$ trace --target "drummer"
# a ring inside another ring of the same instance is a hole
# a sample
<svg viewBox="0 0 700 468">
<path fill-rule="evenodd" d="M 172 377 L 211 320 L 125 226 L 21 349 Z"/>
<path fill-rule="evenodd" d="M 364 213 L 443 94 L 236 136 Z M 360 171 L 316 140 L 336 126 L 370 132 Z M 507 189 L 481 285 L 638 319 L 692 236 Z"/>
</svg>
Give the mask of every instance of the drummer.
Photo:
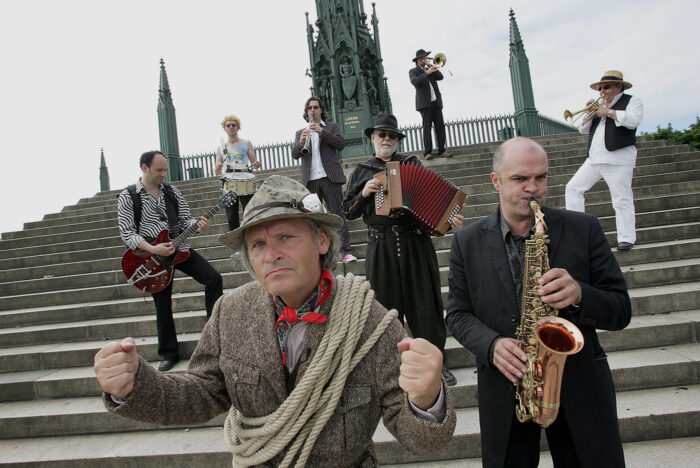
<svg viewBox="0 0 700 468">
<path fill-rule="evenodd" d="M 220 175 L 224 172 L 230 172 L 247 171 L 249 166 L 255 169 L 261 168 L 262 164 L 257 160 L 252 142 L 239 138 L 238 133 L 241 127 L 240 119 L 234 115 L 228 115 L 222 120 L 221 124 L 228 137 L 227 141 L 222 143 L 216 150 L 216 174 Z M 226 213 L 228 221 L 228 227 L 230 231 L 237 229 L 240 223 L 239 218 L 239 203 L 237 202 L 230 206 L 226 206 Z M 238 196 L 243 210 L 252 197 L 253 193 Z"/>
</svg>

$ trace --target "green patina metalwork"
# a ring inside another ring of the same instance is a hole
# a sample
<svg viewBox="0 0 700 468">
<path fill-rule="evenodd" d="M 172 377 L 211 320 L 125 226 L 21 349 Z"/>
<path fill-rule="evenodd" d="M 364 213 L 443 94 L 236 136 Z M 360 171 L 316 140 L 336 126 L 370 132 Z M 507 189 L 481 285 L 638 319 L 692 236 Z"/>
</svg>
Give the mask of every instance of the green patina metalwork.
<svg viewBox="0 0 700 468">
<path fill-rule="evenodd" d="M 182 180 L 182 173 L 176 122 L 175 111 L 166 73 L 163 59 L 161 57 L 160 62 L 160 77 L 159 98 L 157 111 L 158 116 L 160 143 L 160 148 L 168 162 L 168 168 L 166 179 L 167 182 Z"/>
<path fill-rule="evenodd" d="M 104 154 L 104 150 L 105 149 L 101 148 L 100 176 L 100 191 L 110 191 L 110 183 L 108 170 L 105 159 Z"/>
<path fill-rule="evenodd" d="M 517 134 L 523 136 L 540 136 L 541 132 L 538 120 L 538 113 L 534 101 L 534 97 L 528 59 L 526 55 L 523 43 L 515 17 L 513 10 L 510 8 L 510 60 L 509 65 L 510 69 L 515 111 L 514 115 L 516 122 Z"/>
<path fill-rule="evenodd" d="M 339 123 L 346 140 L 346 147 L 341 153 L 341 158 L 361 156 L 369 153 L 368 143 L 363 139 L 363 130 L 371 125 L 378 114 L 392 112 L 387 82 L 383 69 L 375 4 L 372 2 L 371 34 L 362 0 L 316 0 L 317 20 L 312 27 L 309 21 L 309 12 L 306 13 L 306 26 L 311 68 L 306 72 L 312 79 L 312 94 L 321 97 L 331 120 Z"/>
</svg>

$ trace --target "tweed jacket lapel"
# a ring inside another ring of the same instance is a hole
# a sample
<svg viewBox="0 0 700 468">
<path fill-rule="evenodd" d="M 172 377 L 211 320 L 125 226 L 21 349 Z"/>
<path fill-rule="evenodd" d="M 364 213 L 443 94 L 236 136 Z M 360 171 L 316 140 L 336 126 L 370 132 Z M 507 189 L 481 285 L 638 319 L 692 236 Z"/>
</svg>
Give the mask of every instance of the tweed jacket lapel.
<svg viewBox="0 0 700 468">
<path fill-rule="evenodd" d="M 280 402 L 285 400 L 288 395 L 286 387 L 284 369 L 278 340 L 275 329 L 276 314 L 271 296 L 261 286 L 261 293 L 255 303 L 251 305 L 249 318 L 250 322 L 249 333 L 247 344 L 255 348 L 256 361 L 260 369 L 261 374 L 269 382 Z"/>
<path fill-rule="evenodd" d="M 511 275 L 504 243 L 501 233 L 499 222 L 499 208 L 487 218 L 486 222 L 481 228 L 481 236 L 491 262 L 502 284 L 507 296 L 517 310 L 520 307 L 516 300 L 514 283 Z"/>
</svg>

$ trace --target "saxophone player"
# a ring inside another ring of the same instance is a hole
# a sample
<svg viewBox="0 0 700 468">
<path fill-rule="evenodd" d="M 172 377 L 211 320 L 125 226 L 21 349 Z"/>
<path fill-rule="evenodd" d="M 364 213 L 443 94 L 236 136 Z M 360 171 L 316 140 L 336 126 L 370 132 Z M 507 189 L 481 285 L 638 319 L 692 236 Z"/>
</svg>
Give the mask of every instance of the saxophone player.
<svg viewBox="0 0 700 468">
<path fill-rule="evenodd" d="M 520 423 L 516 415 L 515 383 L 527 373 L 527 357 L 516 338 L 516 328 L 520 322 L 522 286 L 530 277 L 523 270 L 525 243 L 536 220 L 528 202 L 534 198 L 542 208 L 548 229 L 550 269 L 539 278 L 541 299 L 578 327 L 584 338 L 583 350 L 567 358 L 563 373 L 558 417 L 545 431 L 555 467 L 624 467 L 624 458 L 617 419 L 615 394 L 610 370 L 595 329 L 619 330 L 627 326 L 631 318 L 631 305 L 624 278 L 597 219 L 591 215 L 546 207 L 548 160 L 544 149 L 533 140 L 518 136 L 502 144 L 494 153 L 492 183 L 499 194 L 499 207 L 490 215 L 456 232 L 453 238 L 450 257 L 449 290 L 446 321 L 454 337 L 476 355 L 483 467 L 523 467 L 538 466 L 542 427 L 531 421 Z"/>
</svg>

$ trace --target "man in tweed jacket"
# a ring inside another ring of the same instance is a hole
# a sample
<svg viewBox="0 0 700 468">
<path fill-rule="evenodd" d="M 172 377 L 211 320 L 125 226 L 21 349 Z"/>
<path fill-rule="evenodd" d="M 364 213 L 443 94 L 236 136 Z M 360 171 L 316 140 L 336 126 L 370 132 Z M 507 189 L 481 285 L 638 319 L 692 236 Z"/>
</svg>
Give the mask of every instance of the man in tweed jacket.
<svg viewBox="0 0 700 468">
<path fill-rule="evenodd" d="M 104 392 L 104 402 L 109 411 L 131 418 L 152 423 L 176 425 L 203 423 L 234 406 L 243 416 L 256 417 L 272 414 L 289 395 L 311 364 L 326 330 L 326 320 L 305 320 L 302 312 L 309 299 L 323 295 L 322 285 L 337 254 L 339 217 L 324 211 L 318 199 L 296 181 L 273 175 L 260 188 L 247 207 L 241 227 L 222 236 L 220 240 L 230 248 L 241 248 L 243 262 L 258 279 L 227 294 L 218 302 L 192 357 L 186 375 L 160 374 L 136 354 L 134 340 L 130 338 L 108 344 L 95 357 L 95 370 Z M 452 399 L 441 378 L 442 358 L 440 351 L 424 339 L 407 339 L 399 321 L 394 318 L 379 339 L 348 376 L 338 405 L 318 437 L 307 461 L 307 466 L 368 467 L 377 465 L 372 438 L 381 416 L 386 427 L 406 449 L 419 455 L 444 447 L 450 439 L 456 422 Z M 278 304 L 280 300 L 285 309 L 294 308 L 302 320 L 291 326 L 288 339 L 283 342 L 275 325 L 280 319 Z M 387 311 L 374 300 L 358 344 L 365 342 Z M 331 279 L 327 300 L 313 310 L 316 317 L 325 317 L 330 313 L 337 291 Z M 261 466 L 277 466 L 289 447 Z"/>
</svg>

